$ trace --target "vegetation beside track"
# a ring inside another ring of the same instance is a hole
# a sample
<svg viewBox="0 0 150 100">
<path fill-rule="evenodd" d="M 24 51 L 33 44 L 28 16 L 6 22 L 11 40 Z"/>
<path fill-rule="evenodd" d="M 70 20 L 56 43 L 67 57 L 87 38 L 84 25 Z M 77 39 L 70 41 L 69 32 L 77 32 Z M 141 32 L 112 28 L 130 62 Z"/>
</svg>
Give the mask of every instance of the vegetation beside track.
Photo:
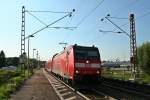
<svg viewBox="0 0 150 100">
<path fill-rule="evenodd" d="M 123 80 L 132 80 L 132 78 L 131 71 L 116 70 L 104 69 L 103 68 L 102 76 L 105 77 L 118 79 Z M 143 72 L 142 71 L 139 75 L 138 80 L 136 80 L 140 83 L 145 83 L 150 84 L 150 75 L 147 74 Z"/>
<path fill-rule="evenodd" d="M 17 87 L 18 89 L 28 77 L 28 75 L 27 71 L 25 71 L 25 74 L 21 72 L 17 71 L 4 70 L 0 70 L 0 100 L 6 100 L 10 98 L 10 94 L 14 92 L 15 90 L 16 92 Z M 30 77 L 32 75 L 30 74 L 29 74 Z"/>
<path fill-rule="evenodd" d="M 131 78 L 131 74 L 130 71 L 125 71 L 121 70 L 123 71 L 117 70 L 111 70 L 107 68 L 108 69 L 103 69 L 102 76 L 111 78 L 115 78 L 125 80 L 129 80 Z"/>
</svg>

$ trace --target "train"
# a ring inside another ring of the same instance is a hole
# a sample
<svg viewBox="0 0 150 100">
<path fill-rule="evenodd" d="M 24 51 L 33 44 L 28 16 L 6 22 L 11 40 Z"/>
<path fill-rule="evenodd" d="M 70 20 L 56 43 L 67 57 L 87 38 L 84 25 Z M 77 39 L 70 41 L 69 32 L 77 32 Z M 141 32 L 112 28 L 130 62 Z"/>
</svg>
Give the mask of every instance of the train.
<svg viewBox="0 0 150 100">
<path fill-rule="evenodd" d="M 93 82 L 100 82 L 101 80 L 101 72 L 102 74 L 101 65 L 101 61 L 100 54 L 98 48 L 94 46 L 94 45 L 90 47 L 86 46 L 80 46 L 76 44 L 75 45 L 71 45 L 67 47 L 61 52 L 54 55 L 53 56 L 47 63 L 46 65 L 46 69 L 60 78 L 64 81 L 72 85 L 76 84 L 77 83 L 81 83 L 88 82 L 86 83 Z"/>
</svg>

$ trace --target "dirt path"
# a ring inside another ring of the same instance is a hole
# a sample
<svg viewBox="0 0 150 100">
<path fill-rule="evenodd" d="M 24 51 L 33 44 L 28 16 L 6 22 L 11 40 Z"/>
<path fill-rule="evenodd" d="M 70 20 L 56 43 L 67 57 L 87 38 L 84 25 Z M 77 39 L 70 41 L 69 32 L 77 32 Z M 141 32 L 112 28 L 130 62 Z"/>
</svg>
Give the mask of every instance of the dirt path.
<svg viewBox="0 0 150 100">
<path fill-rule="evenodd" d="M 24 86 L 22 86 L 22 88 L 14 94 L 12 96 L 11 100 L 60 100 L 56 94 L 53 90 L 53 89 L 43 73 L 43 72 L 42 68 L 41 70 L 36 71 L 36 73 L 29 79 L 25 82 Z"/>
</svg>

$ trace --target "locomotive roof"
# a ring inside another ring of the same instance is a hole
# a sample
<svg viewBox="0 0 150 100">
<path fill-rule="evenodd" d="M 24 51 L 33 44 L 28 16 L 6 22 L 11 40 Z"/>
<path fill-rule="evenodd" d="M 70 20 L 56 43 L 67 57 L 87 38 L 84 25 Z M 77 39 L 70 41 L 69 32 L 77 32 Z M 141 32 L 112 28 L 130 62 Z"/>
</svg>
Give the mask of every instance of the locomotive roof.
<svg viewBox="0 0 150 100">
<path fill-rule="evenodd" d="M 82 46 L 75 44 L 76 45 L 71 45 L 67 47 L 62 51 L 59 53 L 55 53 L 57 54 L 53 55 L 53 57 L 57 56 L 61 54 L 65 51 L 70 49 L 71 48 L 84 48 L 88 49 L 92 48 L 99 49 L 93 45 L 94 46 Z"/>
<path fill-rule="evenodd" d="M 67 49 L 75 47 L 76 48 L 98 48 L 93 45 L 94 46 L 83 46 L 75 44 L 76 45 L 71 45 L 66 48 Z"/>
<path fill-rule="evenodd" d="M 78 48 L 98 48 L 94 46 L 95 45 L 91 46 L 83 46 L 77 45 L 73 45 L 73 47 Z"/>
</svg>

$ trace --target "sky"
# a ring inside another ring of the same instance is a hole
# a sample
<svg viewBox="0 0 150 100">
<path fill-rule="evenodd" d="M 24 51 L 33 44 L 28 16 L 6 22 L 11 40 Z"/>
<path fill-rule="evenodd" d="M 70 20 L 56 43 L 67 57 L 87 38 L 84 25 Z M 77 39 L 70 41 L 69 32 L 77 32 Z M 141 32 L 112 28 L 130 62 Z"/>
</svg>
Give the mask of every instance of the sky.
<svg viewBox="0 0 150 100">
<path fill-rule="evenodd" d="M 27 11 L 42 11 L 65 12 L 70 12 L 75 8 L 75 12 L 72 13 L 72 17 L 67 17 L 54 24 L 50 27 L 78 27 L 72 30 L 63 29 L 47 28 L 42 31 L 37 33 L 34 38 L 30 38 L 30 57 L 32 57 L 34 47 L 39 53 L 41 60 L 47 60 L 51 58 L 54 54 L 59 52 L 63 50 L 63 46 L 58 44 L 61 42 L 64 42 L 70 45 L 76 44 L 84 46 L 90 46 L 94 45 L 99 48 L 102 60 L 112 60 L 116 59 L 125 60 L 129 60 L 130 56 L 130 50 L 129 37 L 123 33 L 121 34 L 111 33 L 107 33 L 99 32 L 99 30 L 110 31 L 116 31 L 114 32 L 121 31 L 105 19 L 102 21 L 100 20 L 108 14 L 112 17 L 116 17 L 109 19 L 119 26 L 128 33 L 130 33 L 129 22 L 129 16 L 132 12 L 135 16 L 135 23 L 137 42 L 137 47 L 148 41 L 150 42 L 150 28 L 149 30 L 150 22 L 150 5 L 149 7 L 150 1 L 148 0 L 3 0 L 0 4 L 0 10 L 1 14 L 0 19 L 0 50 L 4 50 L 6 57 L 19 57 L 21 48 L 21 16 L 22 6 L 24 6 Z M 28 13 L 26 12 L 26 19 L 25 23 L 26 27 L 26 36 L 32 34 L 42 28 L 46 26 L 41 23 L 36 19 Z M 43 22 L 47 24 L 47 25 L 53 22 L 66 15 L 68 13 L 57 13 L 43 12 L 45 13 L 37 12 L 29 12 L 35 16 Z M 26 42 L 26 53 L 27 51 L 27 40 Z M 124 19 L 118 19 L 122 17 Z M 127 24 L 123 26 L 123 24 Z"/>
</svg>

